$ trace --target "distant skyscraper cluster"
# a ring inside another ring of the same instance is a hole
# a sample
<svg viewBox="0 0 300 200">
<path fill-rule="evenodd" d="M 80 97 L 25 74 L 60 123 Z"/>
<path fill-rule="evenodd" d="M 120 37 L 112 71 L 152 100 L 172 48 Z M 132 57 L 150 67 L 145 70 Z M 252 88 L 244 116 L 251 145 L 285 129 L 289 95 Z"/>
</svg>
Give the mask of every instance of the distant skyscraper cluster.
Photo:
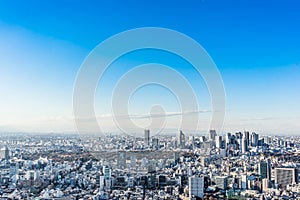
<svg viewBox="0 0 300 200">
<path fill-rule="evenodd" d="M 0 176 L 0 185 L 4 196 L 12 195 L 20 199 L 26 199 L 29 195 L 45 199 L 82 199 L 88 197 L 95 200 L 122 199 L 185 199 L 189 200 L 200 199 L 234 199 L 245 198 L 273 200 L 285 196 L 289 199 L 295 199 L 300 198 L 299 170 L 300 138 L 287 137 L 287 138 L 264 136 L 246 131 L 233 133 L 220 134 L 213 130 L 208 131 L 207 135 L 192 135 L 180 130 L 173 136 L 156 135 L 152 137 L 150 130 L 144 130 L 144 138 L 139 138 L 109 134 L 102 138 L 91 136 L 86 141 L 71 137 L 63 140 L 61 136 L 42 139 L 40 137 L 21 140 L 17 138 L 2 142 L 0 165 L 2 170 Z M 10 188 L 18 188 L 18 190 L 10 190 Z M 84 147 L 90 147 L 90 152 Z"/>
</svg>

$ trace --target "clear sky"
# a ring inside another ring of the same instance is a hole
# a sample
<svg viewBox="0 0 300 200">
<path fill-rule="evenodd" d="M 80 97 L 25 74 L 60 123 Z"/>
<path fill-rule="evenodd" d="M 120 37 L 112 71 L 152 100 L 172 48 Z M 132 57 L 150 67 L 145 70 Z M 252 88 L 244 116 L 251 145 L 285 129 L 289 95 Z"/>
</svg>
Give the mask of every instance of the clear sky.
<svg viewBox="0 0 300 200">
<path fill-rule="evenodd" d="M 54 0 L 34 1 L 0 0 L 0 132 L 18 131 L 49 132 L 74 132 L 72 104 L 73 85 L 78 71 L 83 60 L 95 46 L 110 36 L 129 29 L 141 27 L 163 27 L 181 32 L 193 38 L 203 46 L 217 65 L 223 78 L 226 94 L 226 117 L 224 125 L 224 131 L 250 130 L 265 134 L 300 134 L 300 22 L 299 1 L 224 1 L 205 0 L 177 1 L 173 0 L 159 1 L 100 1 Z M 171 55 L 161 52 L 149 50 L 133 53 L 119 59 L 106 74 L 102 81 L 104 86 L 96 91 L 95 111 L 105 124 L 104 131 L 117 131 L 110 117 L 110 98 L 113 87 L 125 71 L 139 64 L 153 61 L 171 66 L 187 77 L 197 94 L 200 109 L 208 111 L 211 109 L 209 94 L 203 81 L 187 63 Z M 134 93 L 130 103 L 130 114 L 148 115 L 152 105 L 163 104 L 167 112 L 178 112 L 178 106 L 172 94 L 168 91 L 155 85 L 150 85 Z M 205 130 L 210 114 L 205 112 L 200 114 L 203 119 L 199 131 Z M 176 119 L 170 117 L 168 129 L 176 129 Z"/>
</svg>

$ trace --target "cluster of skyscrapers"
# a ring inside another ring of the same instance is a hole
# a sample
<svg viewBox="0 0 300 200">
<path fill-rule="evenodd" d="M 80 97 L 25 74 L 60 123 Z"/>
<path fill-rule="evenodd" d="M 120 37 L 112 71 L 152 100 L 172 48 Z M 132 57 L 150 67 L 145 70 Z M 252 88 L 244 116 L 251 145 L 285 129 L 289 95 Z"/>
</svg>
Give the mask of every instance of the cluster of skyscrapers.
<svg viewBox="0 0 300 200">
<path fill-rule="evenodd" d="M 295 199 L 300 198 L 299 169 L 300 138 L 294 137 L 261 136 L 256 133 L 246 131 L 234 133 L 219 134 L 214 130 L 208 131 L 207 135 L 193 135 L 180 131 L 175 135 L 159 135 L 151 136 L 150 130 L 144 130 L 144 138 L 108 134 L 101 137 L 92 135 L 84 138 L 78 138 L 78 136 L 30 136 L 30 138 L 10 137 L 0 140 L 3 147 L 0 153 L 0 166 L 1 170 L 0 179 L 0 195 L 4 198 L 14 197 L 18 199 L 30 198 L 51 199 L 59 198 L 71 199 L 90 198 L 95 200 L 104 199 L 231 199 L 279 199 L 283 197 L 287 199 Z"/>
</svg>

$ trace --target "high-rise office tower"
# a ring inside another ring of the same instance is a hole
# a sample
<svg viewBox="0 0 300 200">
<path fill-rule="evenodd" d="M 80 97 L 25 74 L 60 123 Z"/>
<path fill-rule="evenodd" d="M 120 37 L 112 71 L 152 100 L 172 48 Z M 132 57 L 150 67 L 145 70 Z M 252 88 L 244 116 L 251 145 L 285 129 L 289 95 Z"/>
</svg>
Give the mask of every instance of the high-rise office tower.
<svg viewBox="0 0 300 200">
<path fill-rule="evenodd" d="M 144 133 L 144 142 L 145 146 L 149 146 L 150 144 L 150 130 L 145 130 Z"/>
<path fill-rule="evenodd" d="M 7 146 L 5 146 L 4 154 L 5 154 L 4 156 L 6 161 L 7 160 L 9 159 L 9 150 Z"/>
<path fill-rule="evenodd" d="M 152 146 L 156 148 L 159 147 L 159 139 L 157 138 L 152 138 Z"/>
<path fill-rule="evenodd" d="M 216 148 L 221 148 L 222 144 L 222 136 L 216 136 L 215 138 Z"/>
<path fill-rule="evenodd" d="M 242 141 L 242 152 L 241 150 L 242 154 L 245 154 L 248 150 L 248 144 L 246 138 L 243 138 Z"/>
<path fill-rule="evenodd" d="M 244 132 L 243 136 L 247 143 L 247 149 L 250 144 L 250 135 L 249 131 L 244 131 Z"/>
<path fill-rule="evenodd" d="M 271 179 L 271 160 L 269 159 L 266 160 L 268 161 L 261 161 L 259 164 L 259 168 L 260 180 L 262 180 L 266 178 L 270 181 Z"/>
<path fill-rule="evenodd" d="M 252 132 L 251 137 L 251 145 L 252 147 L 256 147 L 258 144 L 259 135 L 254 132 Z"/>
<path fill-rule="evenodd" d="M 281 188 L 285 188 L 285 187 L 290 184 L 294 184 L 298 183 L 298 170 L 295 168 L 275 168 L 275 184 L 279 184 L 277 185 Z"/>
<path fill-rule="evenodd" d="M 240 132 L 239 132 L 234 135 L 236 135 L 236 139 L 238 144 L 239 150 L 239 152 L 242 152 L 243 140 L 243 134 Z"/>
<path fill-rule="evenodd" d="M 236 132 L 238 133 L 235 133 L 237 139 L 239 139 L 243 137 L 243 134 L 240 132 Z"/>
<path fill-rule="evenodd" d="M 231 145 L 231 133 L 227 133 L 225 138 L 225 142 L 227 144 L 225 144 L 227 148 L 230 143 Z"/>
<path fill-rule="evenodd" d="M 189 177 L 189 196 L 190 198 L 194 196 L 199 198 L 203 198 L 204 192 L 204 177 Z"/>
<path fill-rule="evenodd" d="M 185 135 L 180 129 L 179 135 L 178 133 L 179 147 L 181 148 L 185 148 Z"/>
<path fill-rule="evenodd" d="M 208 139 L 211 140 L 213 140 L 214 141 L 216 136 L 217 136 L 216 130 L 210 130 L 208 135 Z"/>
<path fill-rule="evenodd" d="M 193 136 L 191 138 L 192 148 L 194 151 L 195 147 L 195 137 Z"/>
</svg>

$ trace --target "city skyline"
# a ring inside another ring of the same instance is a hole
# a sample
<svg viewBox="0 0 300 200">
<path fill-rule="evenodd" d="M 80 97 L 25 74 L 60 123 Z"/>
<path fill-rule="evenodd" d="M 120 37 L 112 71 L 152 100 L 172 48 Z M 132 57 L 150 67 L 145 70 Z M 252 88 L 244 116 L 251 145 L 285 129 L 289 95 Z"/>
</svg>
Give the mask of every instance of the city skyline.
<svg viewBox="0 0 300 200">
<path fill-rule="evenodd" d="M 142 27 L 162 27 L 172 29 L 188 35 L 202 45 L 218 67 L 223 80 L 226 93 L 226 116 L 222 133 L 249 130 L 264 134 L 299 134 L 300 103 L 300 56 L 299 43 L 300 28 L 297 23 L 300 19 L 300 15 L 297 11 L 297 0 L 290 3 L 267 1 L 263 2 L 255 1 L 244 3 L 236 1 L 231 2 L 195 1 L 188 3 L 167 1 L 163 2 L 155 1 L 151 4 L 140 4 L 134 1 L 122 2 L 112 4 L 105 1 L 93 4 L 76 1 L 64 1 L 53 4 L 49 1 L 38 2 L 34 1 L 29 2 L 1 1 L 0 6 L 0 109 L 0 132 L 76 132 L 73 117 L 72 104 L 73 86 L 80 67 L 87 55 L 102 41 L 115 34 L 130 29 Z M 111 96 L 115 85 L 124 73 L 138 65 L 155 62 L 166 65 L 179 72 L 187 79 L 196 93 L 200 109 L 181 111 L 174 95 L 165 88 L 155 85 L 148 85 L 137 90 L 131 98 L 129 114 L 135 122 L 146 128 L 152 114 L 158 118 L 163 117 L 167 119 L 167 130 L 179 130 L 178 121 L 182 115 L 200 115 L 199 131 L 203 132 L 208 129 L 211 112 L 210 96 L 202 77 L 186 61 L 168 53 L 154 50 L 144 50 L 131 53 L 118 59 L 105 74 L 98 87 L 95 97 L 95 107 L 97 119 L 105 125 L 103 132 L 119 132 L 118 128 L 114 125 L 110 108 Z M 165 113 L 155 109 L 151 111 L 152 105 L 164 105 Z"/>
<path fill-rule="evenodd" d="M 159 1 L 59 0 L 29 0 L 25 1 L 9 0 L 0 1 L 0 199 L 25 199 L 164 200 L 266 199 L 300 199 L 300 92 L 300 4 L 297 0 L 279 1 L 240 1 L 192 0 L 188 1 L 172 0 Z"/>
</svg>

